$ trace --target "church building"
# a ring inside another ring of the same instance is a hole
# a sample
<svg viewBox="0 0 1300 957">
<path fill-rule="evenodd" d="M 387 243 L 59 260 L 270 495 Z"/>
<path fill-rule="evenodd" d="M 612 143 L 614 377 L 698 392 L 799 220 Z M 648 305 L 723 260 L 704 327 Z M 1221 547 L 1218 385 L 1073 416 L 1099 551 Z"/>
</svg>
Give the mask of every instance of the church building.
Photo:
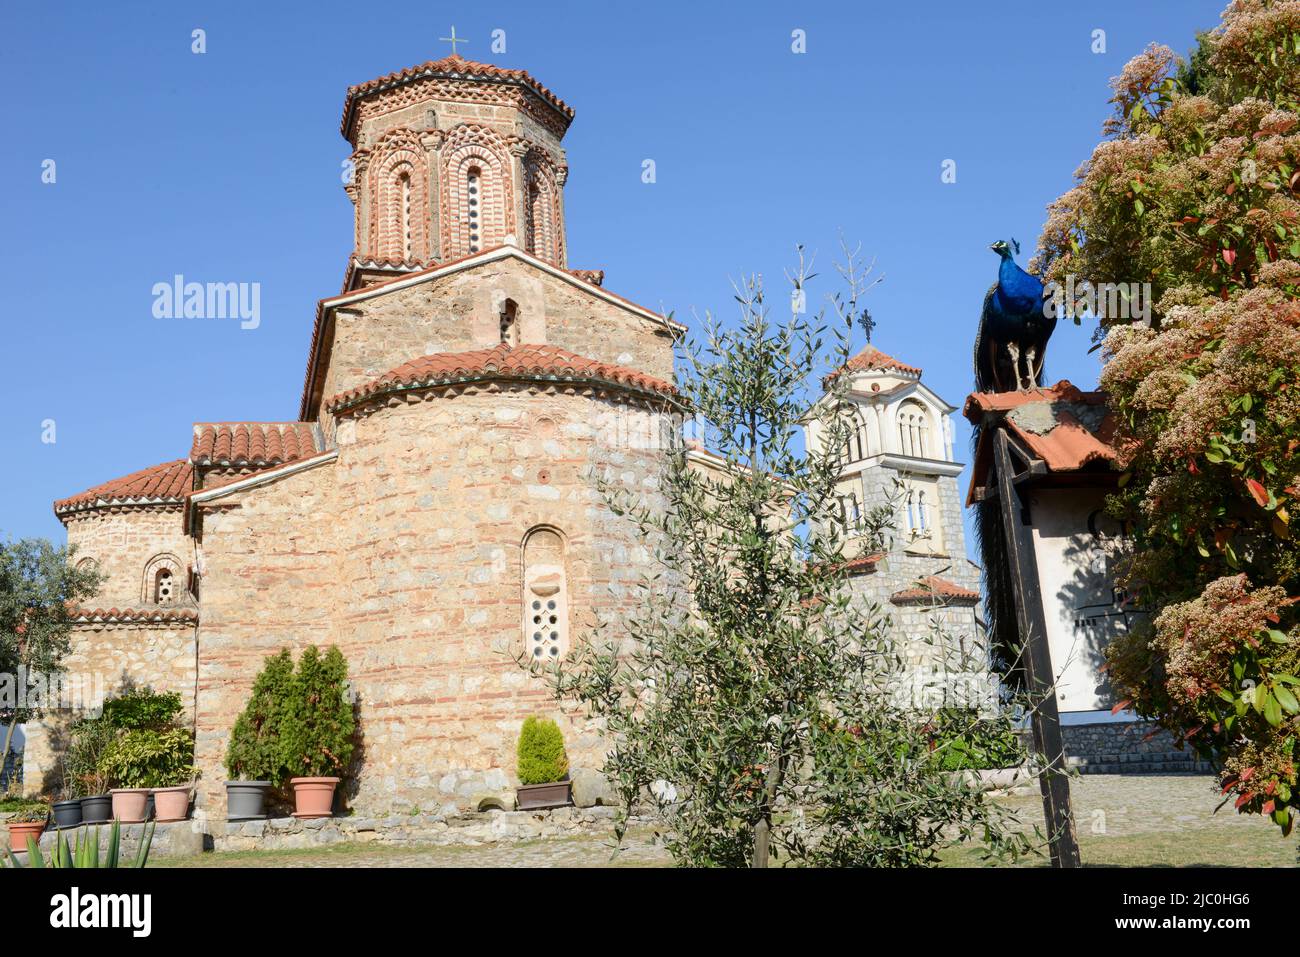
<svg viewBox="0 0 1300 957">
<path fill-rule="evenodd" d="M 600 767 L 600 738 L 580 713 L 560 713 L 544 685 L 517 665 L 519 652 L 543 660 L 562 656 L 575 635 L 632 611 L 650 556 L 632 523 L 607 509 L 593 474 L 653 495 L 665 446 L 681 434 L 682 418 L 673 384 L 674 345 L 685 327 L 605 289 L 601 271 L 569 268 L 563 199 L 568 167 L 562 141 L 574 110 L 527 73 L 450 56 L 351 87 L 345 98 L 340 132 L 350 144 L 355 242 L 339 293 L 319 301 L 310 331 L 300 406 L 292 421 L 195 423 L 186 454 L 59 500 L 53 505 L 81 562 L 95 563 L 106 576 L 95 606 L 79 610 L 68 671 L 103 674 L 110 693 L 131 685 L 179 691 L 196 730 L 200 807 L 209 818 L 223 817 L 226 740 L 265 658 L 282 648 L 337 645 L 347 658 L 360 716 L 359 774 L 345 792 L 349 805 L 370 816 L 413 807 L 473 810 L 513 794 L 516 738 L 524 716 L 540 712 L 559 717 L 574 768 Z M 965 555 L 949 418 L 954 409 L 921 383 L 921 371 L 869 348 L 845 368 L 861 420 L 840 490 L 846 525 L 901 487 L 900 532 L 889 549 L 854 555 L 855 588 L 882 602 L 905 634 L 936 613 L 965 641 L 977 641 L 978 576 Z M 39 790 L 57 770 L 57 728 L 37 723 L 28 728 L 26 785 Z"/>
</svg>

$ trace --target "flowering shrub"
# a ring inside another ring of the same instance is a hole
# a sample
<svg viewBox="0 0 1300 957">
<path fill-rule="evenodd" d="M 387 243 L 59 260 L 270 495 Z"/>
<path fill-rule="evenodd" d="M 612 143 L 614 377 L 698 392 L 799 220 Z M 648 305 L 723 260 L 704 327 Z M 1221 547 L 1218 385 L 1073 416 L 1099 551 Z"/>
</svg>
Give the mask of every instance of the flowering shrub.
<svg viewBox="0 0 1300 957">
<path fill-rule="evenodd" d="M 1106 361 L 1101 380 L 1119 420 L 1117 442 L 1125 472 L 1109 507 L 1132 530 L 1132 552 L 1121 568 L 1120 582 L 1135 603 L 1154 612 L 1150 625 L 1114 642 L 1107 653 L 1113 686 L 1141 713 L 1158 721 L 1204 756 L 1220 762 L 1224 792 L 1235 791 L 1238 810 L 1269 814 L 1289 834 L 1300 799 L 1296 782 L 1300 629 L 1293 595 L 1300 594 L 1300 539 L 1291 525 L 1300 483 L 1295 453 L 1300 443 L 1300 1 L 1237 0 L 1185 63 L 1157 45 L 1132 60 L 1113 82 L 1115 114 L 1103 128 L 1107 137 L 1077 174 L 1077 185 L 1051 206 L 1035 262 L 1046 279 L 1150 283 L 1154 304 L 1149 328 L 1102 317 L 1097 333 Z"/>
</svg>

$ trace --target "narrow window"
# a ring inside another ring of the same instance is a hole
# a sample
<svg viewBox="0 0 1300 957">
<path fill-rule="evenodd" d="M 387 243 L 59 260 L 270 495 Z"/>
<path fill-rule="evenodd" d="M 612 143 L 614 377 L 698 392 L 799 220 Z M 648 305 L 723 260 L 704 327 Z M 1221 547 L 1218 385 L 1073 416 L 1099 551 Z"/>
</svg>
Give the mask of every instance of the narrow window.
<svg viewBox="0 0 1300 957">
<path fill-rule="evenodd" d="M 480 186 L 481 172 L 478 167 L 470 167 L 467 172 L 466 181 L 467 206 L 466 215 L 469 231 L 469 253 L 479 252 L 480 229 L 481 223 L 481 203 Z"/>
<path fill-rule="evenodd" d="M 514 300 L 507 298 L 504 303 L 500 315 L 500 342 L 512 348 L 518 344 L 517 313 L 517 304 Z"/>
<path fill-rule="evenodd" d="M 918 514 L 919 526 L 921 530 L 926 530 L 929 526 L 925 490 L 918 491 Z"/>
<path fill-rule="evenodd" d="M 523 549 L 524 585 L 524 613 L 523 620 L 524 642 L 527 653 L 534 662 L 556 661 L 566 650 L 568 616 L 566 575 L 564 557 L 564 542 L 558 532 L 548 528 L 541 528 L 530 533 L 525 540 Z"/>
<path fill-rule="evenodd" d="M 411 180 L 409 174 L 404 174 L 399 178 L 400 202 L 400 234 L 402 238 L 402 259 L 409 262 L 412 257 L 412 221 L 411 198 Z"/>
<path fill-rule="evenodd" d="M 175 584 L 173 571 L 169 566 L 160 567 L 155 575 L 154 590 L 154 603 L 161 605 L 171 604 L 175 596 Z"/>
</svg>

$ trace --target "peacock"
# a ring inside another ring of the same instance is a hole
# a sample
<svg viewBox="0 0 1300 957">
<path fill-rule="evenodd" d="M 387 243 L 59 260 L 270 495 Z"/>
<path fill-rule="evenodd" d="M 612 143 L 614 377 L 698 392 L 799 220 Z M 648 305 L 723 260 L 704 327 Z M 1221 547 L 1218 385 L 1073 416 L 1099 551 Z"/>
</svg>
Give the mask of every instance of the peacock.
<svg viewBox="0 0 1300 957">
<path fill-rule="evenodd" d="M 1022 391 L 1039 387 L 1043 383 L 1045 348 L 1056 324 L 1056 316 L 1045 296 L 1041 280 L 1017 266 L 1013 257 L 1021 251 L 1015 239 L 998 241 L 989 247 L 1000 256 L 998 280 L 985 295 L 974 351 L 975 389 L 980 392 Z M 1023 675 L 1019 661 L 1020 639 L 1000 504 L 997 499 L 985 499 L 976 503 L 974 528 L 984 579 L 986 627 L 996 668 L 1010 687 L 1020 686 Z M 982 430 L 978 423 L 973 427 L 972 446 L 977 454 Z"/>
<path fill-rule="evenodd" d="M 1048 302 L 1045 309 L 1044 287 L 1040 279 L 1018 266 L 1013 257 L 1021 251 L 1014 237 L 1010 242 L 999 240 L 989 247 L 1000 256 L 998 279 L 985 296 L 975 346 L 974 361 L 977 392 L 1006 392 L 1037 388 L 1042 382 L 1046 345 L 1056 325 L 1056 317 Z"/>
</svg>

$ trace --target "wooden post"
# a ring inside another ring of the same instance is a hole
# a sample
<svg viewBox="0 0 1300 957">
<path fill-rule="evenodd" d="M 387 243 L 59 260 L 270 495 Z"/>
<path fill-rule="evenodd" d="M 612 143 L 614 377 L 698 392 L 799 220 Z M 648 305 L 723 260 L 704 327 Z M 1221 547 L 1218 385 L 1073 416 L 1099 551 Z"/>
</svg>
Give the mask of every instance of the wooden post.
<svg viewBox="0 0 1300 957">
<path fill-rule="evenodd" d="M 1010 566 L 1019 632 L 1024 641 L 1022 661 L 1034 709 L 1030 718 L 1035 750 L 1047 760 L 1040 782 L 1052 863 L 1054 867 L 1080 867 L 1080 858 L 1070 801 L 1070 795 L 1051 660 L 1027 503 L 1022 497 L 1014 475 L 1008 437 L 1005 428 L 998 427 L 995 439 L 995 462 L 998 479 L 998 492 Z"/>
</svg>

